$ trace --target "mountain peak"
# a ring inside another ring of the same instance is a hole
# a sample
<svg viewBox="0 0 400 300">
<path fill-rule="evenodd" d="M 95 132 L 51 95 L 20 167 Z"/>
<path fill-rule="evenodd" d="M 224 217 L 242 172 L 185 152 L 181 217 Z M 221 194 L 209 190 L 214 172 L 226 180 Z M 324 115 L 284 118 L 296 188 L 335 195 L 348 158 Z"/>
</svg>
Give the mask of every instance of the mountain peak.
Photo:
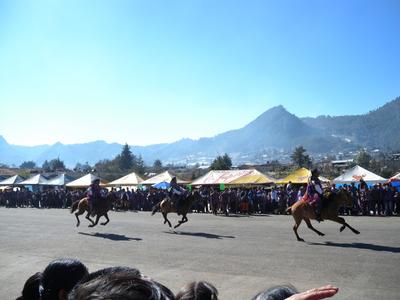
<svg viewBox="0 0 400 300">
<path fill-rule="evenodd" d="M 8 143 L 5 138 L 1 135 L 0 136 L 0 144 L 3 145 L 7 145 Z"/>
</svg>

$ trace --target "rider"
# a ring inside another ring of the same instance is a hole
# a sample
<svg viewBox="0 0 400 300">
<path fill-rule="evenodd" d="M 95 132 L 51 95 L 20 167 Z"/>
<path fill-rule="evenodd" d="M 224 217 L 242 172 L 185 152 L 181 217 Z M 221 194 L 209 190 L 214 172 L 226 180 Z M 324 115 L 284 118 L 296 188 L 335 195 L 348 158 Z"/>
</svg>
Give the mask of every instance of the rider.
<svg viewBox="0 0 400 300">
<path fill-rule="evenodd" d="M 311 171 L 311 175 L 308 181 L 306 193 L 306 199 L 309 203 L 311 206 L 315 208 L 316 220 L 319 222 L 323 221 L 321 217 L 322 204 L 323 190 L 322 185 L 319 179 L 319 173 L 318 169 L 315 169 Z"/>
<path fill-rule="evenodd" d="M 100 180 L 101 179 L 94 179 L 91 184 L 87 190 L 87 194 L 89 205 L 89 215 L 92 215 L 95 211 L 96 205 L 101 197 Z"/>
<path fill-rule="evenodd" d="M 186 190 L 177 184 L 177 180 L 175 176 L 171 179 L 170 183 L 170 187 L 169 194 L 170 198 L 176 200 L 175 203 L 178 216 L 179 214 L 180 216 L 180 210 L 182 206 L 183 198 L 186 192 Z"/>
</svg>

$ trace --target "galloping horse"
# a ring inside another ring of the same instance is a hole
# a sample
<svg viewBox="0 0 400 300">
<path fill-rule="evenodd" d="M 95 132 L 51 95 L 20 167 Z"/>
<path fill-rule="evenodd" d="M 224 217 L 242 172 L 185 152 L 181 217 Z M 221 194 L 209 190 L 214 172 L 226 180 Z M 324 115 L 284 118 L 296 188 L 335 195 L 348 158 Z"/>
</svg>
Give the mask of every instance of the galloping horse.
<svg viewBox="0 0 400 300">
<path fill-rule="evenodd" d="M 180 210 L 180 214 L 182 215 L 182 219 L 177 222 L 179 223 L 173 227 L 176 228 L 178 227 L 182 224 L 188 221 L 187 214 L 191 207 L 194 202 L 197 201 L 201 197 L 199 192 L 197 191 L 192 191 L 194 192 L 189 192 L 186 196 L 184 200 L 182 200 L 182 204 Z M 159 210 L 160 210 L 164 218 L 164 224 L 168 223 L 169 226 L 172 230 L 172 226 L 170 222 L 167 217 L 167 213 L 173 212 L 177 213 L 175 205 L 171 203 L 171 200 L 168 196 L 161 201 L 153 207 L 152 211 L 152 215 L 153 215 Z"/>
<path fill-rule="evenodd" d="M 321 217 L 325 220 L 330 220 L 342 224 L 340 231 L 341 232 L 347 227 L 351 230 L 356 234 L 360 234 L 360 232 L 353 228 L 345 222 L 344 218 L 338 216 L 338 211 L 341 205 L 352 206 L 352 199 L 350 193 L 344 190 L 340 190 L 339 192 L 329 194 L 326 201 L 326 205 L 323 206 L 321 213 Z M 310 220 L 313 219 L 317 219 L 313 208 L 305 201 L 302 200 L 295 203 L 287 209 L 287 212 L 291 213 L 295 221 L 295 225 L 293 226 L 293 230 L 295 234 L 298 241 L 305 241 L 298 236 L 297 230 L 303 219 L 309 228 L 321 236 L 324 236 L 324 234 L 313 227 Z"/>
<path fill-rule="evenodd" d="M 111 204 L 115 201 L 115 197 L 112 193 L 108 193 L 106 197 L 99 199 L 95 209 L 96 220 L 95 222 L 90 218 L 88 198 L 86 197 L 80 200 L 75 201 L 71 206 L 71 214 L 78 209 L 78 210 L 75 214 L 77 221 L 77 228 L 80 224 L 79 216 L 86 212 L 87 212 L 85 218 L 89 220 L 91 223 L 88 227 L 93 227 L 97 225 L 101 216 L 105 217 L 107 221 L 99 224 L 105 225 L 109 222 L 108 213 L 111 207 Z"/>
</svg>

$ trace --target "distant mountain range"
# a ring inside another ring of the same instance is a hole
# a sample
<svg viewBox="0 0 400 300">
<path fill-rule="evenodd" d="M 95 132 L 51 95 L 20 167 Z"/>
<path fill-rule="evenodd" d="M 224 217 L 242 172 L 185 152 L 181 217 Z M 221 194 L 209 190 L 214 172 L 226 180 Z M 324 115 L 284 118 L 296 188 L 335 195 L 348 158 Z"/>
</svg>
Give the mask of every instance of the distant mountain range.
<svg viewBox="0 0 400 300">
<path fill-rule="evenodd" d="M 375 110 L 362 115 L 350 116 L 321 116 L 314 118 L 300 118 L 290 113 L 282 106 L 273 107 L 262 114 L 252 122 L 242 128 L 233 130 L 208 138 L 201 138 L 197 140 L 183 139 L 173 143 L 158 144 L 146 146 L 130 146 L 135 155 L 141 155 L 146 164 L 152 164 L 154 160 L 160 159 L 164 165 L 168 163 L 181 164 L 208 163 L 218 155 L 228 153 L 236 164 L 243 163 L 259 163 L 275 159 L 287 160 L 296 146 L 303 145 L 311 155 L 315 156 L 355 150 L 361 147 L 376 148 L 386 151 L 400 151 L 400 96 L 394 100 Z M 87 162 L 92 165 L 102 159 L 113 159 L 121 150 L 123 145 L 116 143 L 107 143 L 103 141 L 96 141 L 87 143 L 65 145 L 61 143 L 28 147 L 8 144 L 4 138 L 0 135 L 0 163 L 19 166 L 23 161 L 33 160 L 40 166 L 45 160 L 49 160 L 59 157 L 68 167 L 74 167 L 78 162 L 83 163 Z"/>
</svg>

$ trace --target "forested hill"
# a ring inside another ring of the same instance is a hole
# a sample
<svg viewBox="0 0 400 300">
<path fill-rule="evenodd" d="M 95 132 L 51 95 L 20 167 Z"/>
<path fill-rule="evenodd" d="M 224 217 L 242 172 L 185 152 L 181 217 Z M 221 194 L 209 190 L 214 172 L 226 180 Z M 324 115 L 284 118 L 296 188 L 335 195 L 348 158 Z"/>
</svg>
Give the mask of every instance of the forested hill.
<svg viewBox="0 0 400 300">
<path fill-rule="evenodd" d="M 369 147 L 390 150 L 400 150 L 400 97 L 397 97 L 396 99 L 375 110 L 363 115 L 351 116 L 340 116 L 334 117 L 326 116 L 322 116 L 315 118 L 303 118 L 302 120 L 311 127 L 318 128 L 323 131 L 325 135 L 333 135 L 346 138 L 354 143 Z"/>
</svg>

